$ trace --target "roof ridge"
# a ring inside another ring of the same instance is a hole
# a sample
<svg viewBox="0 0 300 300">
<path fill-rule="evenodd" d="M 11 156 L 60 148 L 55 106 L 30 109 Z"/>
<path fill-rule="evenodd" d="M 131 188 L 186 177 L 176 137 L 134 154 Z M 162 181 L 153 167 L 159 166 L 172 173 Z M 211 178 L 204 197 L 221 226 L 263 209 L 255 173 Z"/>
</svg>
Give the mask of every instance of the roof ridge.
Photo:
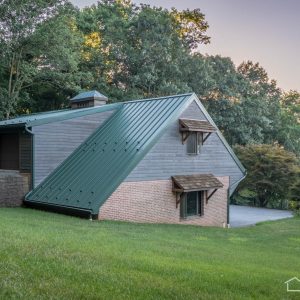
<svg viewBox="0 0 300 300">
<path fill-rule="evenodd" d="M 0 126 L 2 125 L 6 125 L 11 124 L 11 121 L 16 120 L 16 124 L 17 123 L 17 119 L 25 119 L 25 124 L 26 122 L 31 120 L 27 120 L 26 118 L 30 118 L 36 116 L 40 116 L 50 114 L 48 115 L 59 113 L 76 113 L 84 111 L 90 111 L 99 109 L 99 106 L 94 106 L 96 107 L 91 107 L 78 109 L 64 108 L 66 109 L 52 110 L 48 111 L 36 112 L 28 114 L 21 114 L 12 118 L 0 120 Z M 127 104 L 139 102 L 153 101 L 157 100 L 173 98 L 177 97 L 190 96 L 194 94 L 195 93 L 191 92 L 189 93 L 180 94 L 176 95 L 177 94 L 166 96 L 162 96 L 154 98 L 149 98 L 132 100 L 124 101 L 118 101 L 110 103 L 103 105 L 103 107 L 106 106 L 104 107 L 112 106 L 117 104 L 121 105 L 122 104 Z"/>
<path fill-rule="evenodd" d="M 160 100 L 165 99 L 178 97 L 191 96 L 195 93 L 193 92 L 189 92 L 191 93 L 176 94 L 167 96 L 163 96 L 152 98 L 139 99 L 133 100 L 123 101 L 119 103 L 121 103 L 125 104 L 130 103 L 142 102 L 149 101 Z"/>
<path fill-rule="evenodd" d="M 123 104 L 117 102 L 116 103 L 112 103 L 100 106 L 96 106 L 92 107 L 76 109 L 66 109 L 53 111 L 49 111 L 30 114 L 17 116 L 13 118 L 6 120 L 0 120 L 0 126 L 6 126 L 24 124 L 37 125 L 34 123 L 41 122 L 45 122 L 48 120 L 52 120 L 54 121 L 61 118 L 70 118 L 75 117 L 80 115 L 93 114 L 99 112 L 110 110 L 114 109 Z"/>
</svg>

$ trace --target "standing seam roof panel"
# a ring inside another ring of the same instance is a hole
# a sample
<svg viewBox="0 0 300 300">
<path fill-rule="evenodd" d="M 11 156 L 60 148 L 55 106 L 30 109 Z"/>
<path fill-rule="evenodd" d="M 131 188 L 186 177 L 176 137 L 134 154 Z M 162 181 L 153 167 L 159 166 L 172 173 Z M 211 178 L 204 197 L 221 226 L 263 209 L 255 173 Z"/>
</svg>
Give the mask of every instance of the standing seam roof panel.
<svg viewBox="0 0 300 300">
<path fill-rule="evenodd" d="M 192 94 L 185 94 L 176 96 L 147 100 L 134 101 L 125 103 L 83 143 L 51 174 L 36 188 L 26 196 L 26 201 L 31 202 L 45 203 L 45 204 L 89 210 L 94 214 L 98 214 L 99 208 L 146 154 L 162 134 L 171 121 L 179 117 L 180 113 L 188 104 Z"/>
</svg>

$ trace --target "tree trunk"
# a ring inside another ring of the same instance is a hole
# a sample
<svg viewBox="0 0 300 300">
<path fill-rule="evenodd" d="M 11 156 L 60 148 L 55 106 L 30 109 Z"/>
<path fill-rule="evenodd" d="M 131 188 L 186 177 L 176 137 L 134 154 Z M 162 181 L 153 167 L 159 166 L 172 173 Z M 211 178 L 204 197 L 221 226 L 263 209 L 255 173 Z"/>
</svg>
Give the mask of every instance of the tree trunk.
<svg viewBox="0 0 300 300">
<path fill-rule="evenodd" d="M 8 95 L 7 104 L 5 108 L 5 115 L 6 119 L 9 119 L 14 106 L 19 94 L 19 93 L 22 88 L 22 84 L 23 86 L 22 80 L 20 80 L 20 66 L 22 55 L 22 49 L 17 53 L 13 53 L 10 62 L 9 68 L 9 72 L 8 91 L 7 89 Z"/>
<path fill-rule="evenodd" d="M 261 207 L 266 207 L 266 206 L 268 203 L 268 201 L 267 201 L 265 196 L 263 195 L 258 195 L 259 205 Z"/>
</svg>

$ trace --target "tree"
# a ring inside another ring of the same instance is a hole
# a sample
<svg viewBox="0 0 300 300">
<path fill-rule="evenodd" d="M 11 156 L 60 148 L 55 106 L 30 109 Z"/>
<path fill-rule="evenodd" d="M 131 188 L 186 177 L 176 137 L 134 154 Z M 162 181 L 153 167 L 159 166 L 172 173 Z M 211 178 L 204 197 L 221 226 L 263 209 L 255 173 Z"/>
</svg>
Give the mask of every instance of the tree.
<svg viewBox="0 0 300 300">
<path fill-rule="evenodd" d="M 136 9 L 136 12 L 130 23 L 129 32 L 129 37 L 125 49 L 126 52 L 124 64 L 127 72 L 123 72 L 119 77 L 124 84 L 128 87 L 135 90 L 139 90 L 143 97 L 147 97 L 184 92 L 188 91 L 188 87 L 182 78 L 181 73 L 181 66 L 188 55 L 187 51 L 182 42 L 174 27 L 173 21 L 168 11 L 160 8 L 152 8 L 146 5 L 142 5 Z"/>
<path fill-rule="evenodd" d="M 78 88 L 76 80 L 73 76 L 77 71 L 77 66 L 79 61 L 80 45 L 80 40 L 77 34 L 72 15 L 74 10 L 68 1 L 60 0 L 45 1 L 47 0 L 32 1 L 26 0 L 22 1 L 0 0 L 0 33 L 1 51 L 0 55 L 1 73 L 0 93 L 1 109 L 7 119 L 18 109 L 18 105 L 22 98 L 23 103 L 30 99 L 30 90 L 33 86 L 38 84 L 42 85 L 50 83 L 54 86 L 61 87 L 63 84 L 72 88 Z"/>
<path fill-rule="evenodd" d="M 208 67 L 205 68 L 208 72 L 206 77 L 207 87 L 203 94 L 198 94 L 209 112 L 220 129 L 228 140 L 229 144 L 235 144 L 241 139 L 239 131 L 243 123 L 243 118 L 241 109 L 239 105 L 241 98 L 239 90 L 240 86 L 242 83 L 242 77 L 237 72 L 234 64 L 230 58 L 218 56 L 206 56 L 204 58 Z M 196 77 L 200 76 L 197 71 L 193 70 Z"/>
<path fill-rule="evenodd" d="M 181 75 L 183 79 L 187 84 L 192 91 L 194 92 L 203 100 L 213 88 L 216 82 L 212 75 L 213 74 L 213 70 L 206 56 L 203 55 L 197 52 L 188 55 L 181 67 Z"/>
<path fill-rule="evenodd" d="M 289 193 L 289 198 L 291 199 L 290 204 L 290 208 L 292 208 L 299 216 L 300 212 L 300 168 L 297 168 L 296 173 L 296 178 L 297 178 L 295 182 L 291 187 Z"/>
<path fill-rule="evenodd" d="M 209 27 L 204 15 L 199 8 L 192 10 L 186 9 L 188 10 L 179 11 L 173 7 L 170 13 L 174 20 L 176 30 L 180 37 L 186 44 L 189 49 L 195 49 L 201 44 L 206 44 L 210 42 L 210 38 L 205 34 Z"/>
<path fill-rule="evenodd" d="M 255 139 L 255 136 L 253 136 L 255 142 L 260 143 L 272 143 L 277 141 L 277 133 L 281 126 L 280 113 L 280 106 L 281 90 L 278 88 L 275 80 L 270 80 L 266 71 L 257 63 L 253 63 L 251 60 L 243 63 L 237 69 L 239 73 L 247 80 L 247 84 L 242 92 L 245 102 L 244 100 L 245 109 L 250 108 L 250 110 L 247 114 L 248 116 L 255 115 L 256 119 L 252 123 L 256 128 L 258 133 L 261 133 L 261 138 Z"/>
<path fill-rule="evenodd" d="M 280 127 L 280 110 L 279 101 L 281 93 L 277 87 L 275 81 L 270 81 L 266 72 L 258 63 L 255 64 L 250 61 L 241 64 L 237 69 L 231 59 L 218 56 L 206 57 L 212 70 L 208 74 L 212 83 L 204 95 L 199 95 L 203 100 L 205 105 L 219 127 L 223 132 L 226 138 L 231 145 L 237 144 L 244 145 L 249 144 L 272 143 L 277 141 L 277 133 Z"/>
<path fill-rule="evenodd" d="M 283 145 L 286 149 L 293 152 L 300 157 L 300 96 L 299 92 L 295 91 L 289 91 L 282 96 L 280 104 L 281 104 L 281 123 L 282 125 L 278 133 L 278 139 L 279 143 Z"/>
<path fill-rule="evenodd" d="M 287 208 L 284 201 L 291 198 L 290 191 L 298 178 L 297 173 L 297 169 L 299 166 L 299 161 L 293 153 L 289 152 L 278 146 L 266 145 L 248 145 L 246 146 L 236 146 L 235 149 L 236 153 L 248 172 L 247 177 L 239 186 L 233 197 L 233 201 L 239 203 L 251 200 L 252 204 L 261 207 L 266 207 Z"/>
<path fill-rule="evenodd" d="M 82 69 L 92 71 L 94 78 L 93 87 L 98 88 L 116 100 L 125 98 L 149 97 L 191 91 L 187 83 L 186 72 L 190 54 L 196 43 L 206 43 L 210 40 L 205 33 L 208 27 L 203 15 L 200 10 L 186 11 L 168 10 L 147 5 L 135 5 L 128 1 L 101 0 L 97 4 L 85 9 L 78 15 L 77 23 L 85 38 L 84 53 L 81 65 Z"/>
<path fill-rule="evenodd" d="M 101 0 L 96 4 L 82 10 L 77 16 L 77 26 L 84 36 L 83 53 L 80 66 L 81 70 L 91 72 L 93 79 L 88 88 L 98 89 L 107 95 L 109 98 L 115 100 L 124 99 L 125 95 L 131 96 L 127 88 L 119 78 L 124 73 L 123 77 L 127 74 L 125 62 L 126 58 L 126 53 L 125 48 L 129 37 L 128 33 L 129 23 L 133 16 L 134 12 L 134 6 L 131 1 L 123 0 L 116 1 L 112 0 Z"/>
</svg>

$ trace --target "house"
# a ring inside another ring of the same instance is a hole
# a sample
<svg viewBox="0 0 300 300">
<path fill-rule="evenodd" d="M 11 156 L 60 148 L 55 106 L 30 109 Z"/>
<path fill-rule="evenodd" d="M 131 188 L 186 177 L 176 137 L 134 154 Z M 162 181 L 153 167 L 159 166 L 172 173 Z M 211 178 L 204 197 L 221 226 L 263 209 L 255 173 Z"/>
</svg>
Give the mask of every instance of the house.
<svg viewBox="0 0 300 300">
<path fill-rule="evenodd" d="M 287 292 L 300 292 L 300 280 L 296 277 L 294 277 L 285 282 L 287 290 Z"/>
<path fill-rule="evenodd" d="M 218 226 L 225 226 L 229 223 L 228 200 L 240 181 L 245 177 L 245 170 L 200 101 L 194 93 L 108 104 L 106 97 L 95 91 L 82 93 L 70 100 L 72 109 L 28 115 L 0 122 L 1 145 L 0 154 L 0 169 L 7 169 L 18 177 L 26 178 L 29 185 L 24 204 L 28 206 L 103 219 L 123 220 L 137 222 L 172 223 Z"/>
</svg>

